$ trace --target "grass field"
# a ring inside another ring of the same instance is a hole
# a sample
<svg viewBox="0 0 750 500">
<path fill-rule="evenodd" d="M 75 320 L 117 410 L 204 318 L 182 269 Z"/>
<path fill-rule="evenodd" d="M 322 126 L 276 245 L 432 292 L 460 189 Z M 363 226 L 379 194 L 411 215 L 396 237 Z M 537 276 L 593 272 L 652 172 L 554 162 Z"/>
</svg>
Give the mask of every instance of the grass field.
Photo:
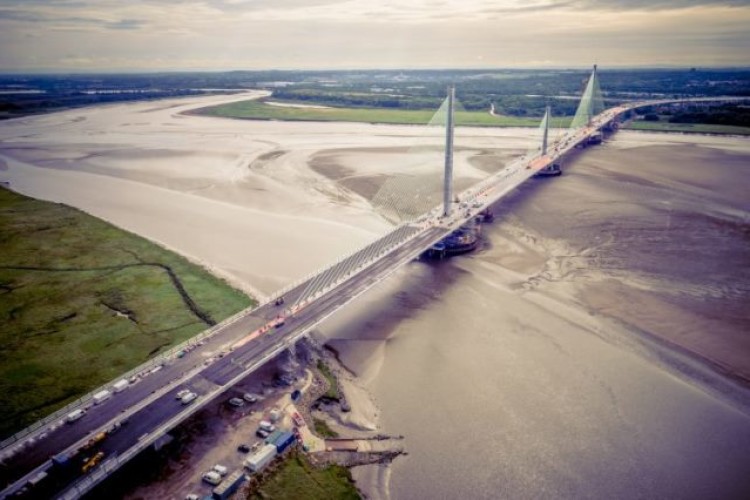
<svg viewBox="0 0 750 500">
<path fill-rule="evenodd" d="M 326 438 L 330 437 L 334 438 L 338 437 L 338 433 L 331 429 L 325 421 L 317 418 L 313 418 L 314 428 L 315 432 L 319 437 Z"/>
<path fill-rule="evenodd" d="M 745 127 L 721 125 L 701 124 L 693 124 L 671 123 L 664 121 L 653 122 L 649 121 L 642 121 L 631 121 L 623 128 L 634 130 L 658 131 L 669 132 L 695 133 L 710 134 L 743 135 L 750 135 L 750 128 Z"/>
<path fill-rule="evenodd" d="M 328 366 L 322 361 L 318 359 L 317 366 L 318 369 L 324 377 L 328 380 L 329 384 L 329 390 L 322 396 L 335 400 L 339 400 L 339 393 L 337 379 L 333 374 Z"/>
<path fill-rule="evenodd" d="M 349 470 L 341 466 L 334 465 L 321 469 L 314 468 L 301 454 L 293 454 L 275 471 L 262 483 L 258 489 L 250 494 L 248 498 L 252 500 L 270 499 L 277 500 L 359 500 L 361 496 L 353 484 Z"/>
<path fill-rule="evenodd" d="M 408 110 L 373 108 L 301 108 L 272 106 L 258 100 L 247 100 L 199 109 L 192 113 L 204 115 L 231 118 L 263 120 L 302 121 L 336 121 L 373 123 L 426 125 L 432 118 L 436 110 Z M 457 125 L 468 126 L 521 127 L 536 127 L 541 123 L 541 118 L 520 118 L 509 116 L 494 116 L 485 111 L 456 111 L 455 120 Z M 553 126 L 567 126 L 571 120 L 563 117 L 557 122 L 553 121 Z"/>
<path fill-rule="evenodd" d="M 187 260 L 148 241 L 67 206 L 32 199 L 0 189 L 0 348 L 0 436 L 7 436 L 164 350 L 190 337 L 251 304 L 251 299 Z"/>
</svg>

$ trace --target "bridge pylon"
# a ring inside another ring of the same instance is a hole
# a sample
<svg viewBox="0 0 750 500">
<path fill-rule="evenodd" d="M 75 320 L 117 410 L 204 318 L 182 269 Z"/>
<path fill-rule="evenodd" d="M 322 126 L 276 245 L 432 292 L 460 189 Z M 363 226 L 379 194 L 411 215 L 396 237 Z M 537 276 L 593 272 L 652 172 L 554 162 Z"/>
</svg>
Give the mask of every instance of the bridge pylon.
<svg viewBox="0 0 750 500">
<path fill-rule="evenodd" d="M 592 118 L 602 112 L 604 109 L 603 99 L 599 82 L 597 66 L 595 63 L 592 72 L 582 96 L 574 118 L 570 126 L 573 129 L 582 127 L 587 125 L 591 122 Z"/>
<path fill-rule="evenodd" d="M 448 86 L 448 104 L 446 108 L 446 132 L 445 155 L 444 188 L 443 192 L 444 210 L 443 214 L 446 218 L 451 215 L 451 211 L 453 200 L 453 147 L 454 125 L 454 110 L 455 86 Z"/>
<path fill-rule="evenodd" d="M 545 113 L 542 124 L 543 130 L 541 153 L 542 157 L 547 154 L 548 144 L 549 124 L 551 115 L 551 109 L 548 104 L 545 109 Z"/>
</svg>

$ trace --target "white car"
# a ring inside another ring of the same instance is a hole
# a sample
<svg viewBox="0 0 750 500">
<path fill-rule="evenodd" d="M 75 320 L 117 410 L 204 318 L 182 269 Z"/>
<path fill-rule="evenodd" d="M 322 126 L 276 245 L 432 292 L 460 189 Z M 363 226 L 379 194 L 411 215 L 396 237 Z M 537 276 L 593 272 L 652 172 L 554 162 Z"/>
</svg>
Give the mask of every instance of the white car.
<svg viewBox="0 0 750 500">
<path fill-rule="evenodd" d="M 236 407 L 242 407 L 245 405 L 245 401 L 242 399 L 236 397 L 232 397 L 228 402 L 229 405 Z"/>
<path fill-rule="evenodd" d="M 188 392 L 187 394 L 183 395 L 180 399 L 180 400 L 184 406 L 190 403 L 197 398 L 197 394 L 193 392 Z"/>
<path fill-rule="evenodd" d="M 217 473 L 222 477 L 227 475 L 228 471 L 227 467 L 219 464 L 217 464 L 213 466 L 212 471 L 216 472 Z"/>
<path fill-rule="evenodd" d="M 192 392 L 188 389 L 183 389 L 179 391 L 178 391 L 176 395 L 176 399 L 181 399 L 186 395 Z"/>
<path fill-rule="evenodd" d="M 220 483 L 222 479 L 221 475 L 216 472 L 212 470 L 203 474 L 202 479 L 205 482 L 214 486 Z"/>
</svg>

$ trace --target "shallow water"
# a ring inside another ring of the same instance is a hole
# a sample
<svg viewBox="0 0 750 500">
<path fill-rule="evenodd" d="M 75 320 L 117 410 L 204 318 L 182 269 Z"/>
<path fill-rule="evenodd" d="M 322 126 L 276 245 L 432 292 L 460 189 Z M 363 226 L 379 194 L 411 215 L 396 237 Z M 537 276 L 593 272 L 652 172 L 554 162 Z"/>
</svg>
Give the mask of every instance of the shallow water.
<svg viewBox="0 0 750 500">
<path fill-rule="evenodd" d="M 606 146 L 588 151 L 568 163 L 564 177 L 532 183 L 498 206 L 499 219 L 485 231 L 486 247 L 478 253 L 436 264 L 413 263 L 325 329 L 346 364 L 363 375 L 380 406 L 386 431 L 405 435 L 409 454 L 392 465 L 391 498 L 747 498 L 750 493 L 750 422 L 747 392 L 685 354 L 692 348 L 733 363 L 740 371 L 749 357 L 747 304 L 750 292 L 748 233 L 750 155 L 747 139 L 692 140 L 680 137 L 622 133 Z M 674 350 L 650 334 L 659 334 L 687 348 Z"/>
</svg>

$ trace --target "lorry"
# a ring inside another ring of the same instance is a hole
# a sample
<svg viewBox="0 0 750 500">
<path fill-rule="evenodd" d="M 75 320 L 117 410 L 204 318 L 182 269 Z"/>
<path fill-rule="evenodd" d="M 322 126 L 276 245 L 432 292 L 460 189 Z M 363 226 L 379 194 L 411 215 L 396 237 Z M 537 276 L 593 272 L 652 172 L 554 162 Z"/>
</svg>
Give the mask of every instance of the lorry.
<svg viewBox="0 0 750 500">
<path fill-rule="evenodd" d="M 258 451 L 246 459 L 243 465 L 252 472 L 256 472 L 262 469 L 271 462 L 276 455 L 277 451 L 275 445 L 266 444 Z"/>
<path fill-rule="evenodd" d="M 293 433 L 284 431 L 285 432 L 280 432 L 276 435 L 269 436 L 266 442 L 276 447 L 278 455 L 282 453 L 291 445 L 295 442 L 296 438 Z"/>
<path fill-rule="evenodd" d="M 220 484 L 212 490 L 214 500 L 225 500 L 231 497 L 238 489 L 247 478 L 242 470 L 237 470 L 224 479 Z"/>
<path fill-rule="evenodd" d="M 112 393 L 108 390 L 102 390 L 93 395 L 93 399 L 94 403 L 98 405 L 107 400 L 112 396 Z"/>
<path fill-rule="evenodd" d="M 88 460 L 85 460 L 83 466 L 81 470 L 84 474 L 86 473 L 94 467 L 99 464 L 99 463 L 103 458 L 106 454 L 104 452 L 100 451 Z"/>
</svg>

